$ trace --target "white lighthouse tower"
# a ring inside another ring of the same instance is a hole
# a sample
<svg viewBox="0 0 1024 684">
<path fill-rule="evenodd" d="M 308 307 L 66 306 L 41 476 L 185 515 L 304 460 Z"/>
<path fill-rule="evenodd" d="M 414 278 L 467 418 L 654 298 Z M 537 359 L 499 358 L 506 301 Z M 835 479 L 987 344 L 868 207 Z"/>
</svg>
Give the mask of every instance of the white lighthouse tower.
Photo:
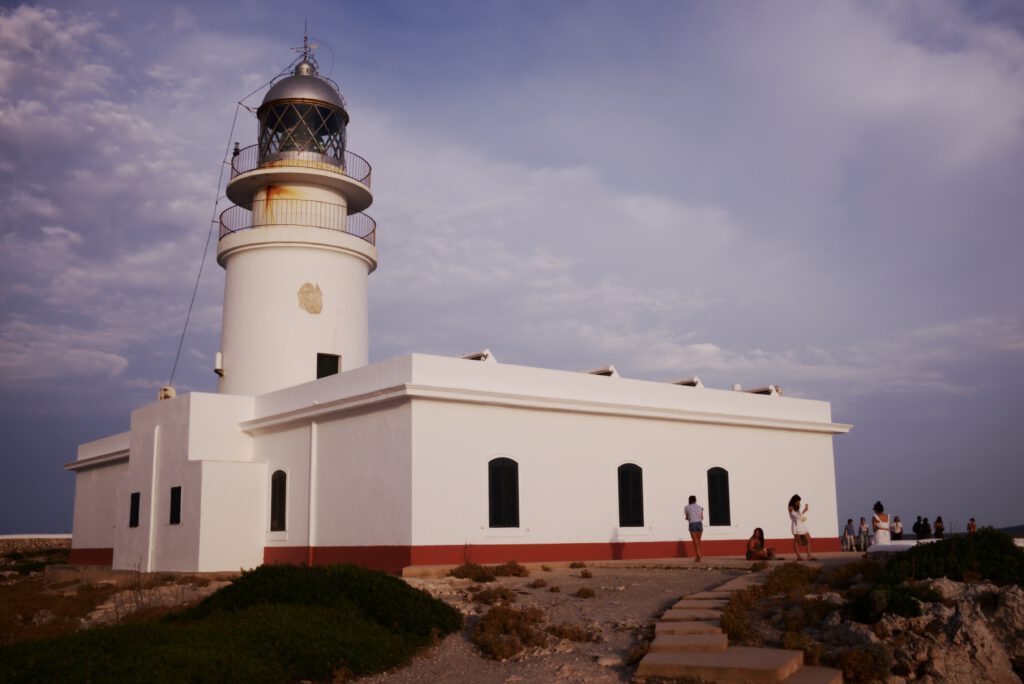
<svg viewBox="0 0 1024 684">
<path fill-rule="evenodd" d="M 226 272 L 221 349 L 216 366 L 221 394 L 259 395 L 364 365 L 368 362 L 367 275 L 376 268 L 375 221 L 361 212 L 372 203 L 369 162 L 346 149 L 346 128 L 350 117 L 336 83 L 321 75 L 307 45 L 292 73 L 272 84 L 257 112 L 259 132 L 257 145 L 235 150 L 226 195 L 236 205 L 222 213 L 217 257 Z"/>
</svg>

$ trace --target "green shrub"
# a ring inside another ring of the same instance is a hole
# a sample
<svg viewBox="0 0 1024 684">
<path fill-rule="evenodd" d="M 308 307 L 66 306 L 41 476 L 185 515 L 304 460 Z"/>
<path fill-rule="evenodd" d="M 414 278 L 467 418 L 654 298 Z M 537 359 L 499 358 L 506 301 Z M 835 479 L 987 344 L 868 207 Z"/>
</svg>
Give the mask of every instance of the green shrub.
<svg viewBox="0 0 1024 684">
<path fill-rule="evenodd" d="M 818 626 L 827 615 L 836 609 L 835 604 L 816 598 L 805 598 L 801 596 L 792 600 L 792 604 L 783 617 L 786 630 L 794 632 L 799 632 L 805 628 Z"/>
<path fill-rule="evenodd" d="M 469 579 L 475 582 L 485 583 L 495 581 L 496 576 L 493 572 L 481 565 L 467 562 L 452 569 L 448 574 L 456 578 Z"/>
<path fill-rule="evenodd" d="M 723 609 L 720 618 L 720 626 L 731 642 L 751 642 L 755 640 L 756 634 L 751 617 L 751 612 L 763 593 L 762 587 L 751 587 L 746 589 L 732 593 L 729 601 Z"/>
<path fill-rule="evenodd" d="M 838 663 L 843 672 L 844 681 L 851 684 L 884 681 L 888 678 L 894 659 L 890 651 L 881 644 L 869 644 L 848 649 L 840 653 L 838 657 Z"/>
<path fill-rule="evenodd" d="M 524 566 L 518 563 L 514 559 L 493 568 L 490 570 L 496 577 L 525 577 L 530 575 L 529 570 Z"/>
<path fill-rule="evenodd" d="M 588 587 L 580 587 L 575 594 L 576 597 L 581 598 L 587 599 L 596 597 L 596 594 L 594 590 Z"/>
<path fill-rule="evenodd" d="M 497 603 L 511 603 L 515 601 L 516 596 L 515 592 L 508 588 L 499 586 L 491 589 L 482 590 L 474 594 L 472 600 L 475 602 L 491 605 Z"/>
<path fill-rule="evenodd" d="M 492 608 L 478 621 L 471 631 L 470 639 L 486 656 L 499 660 L 504 660 L 516 655 L 526 648 L 543 646 L 547 640 L 546 635 L 537 627 L 543 620 L 543 612 L 538 608 L 529 608 L 521 610 L 501 605 Z"/>
<path fill-rule="evenodd" d="M 347 675 L 363 676 L 401 665 L 438 636 L 460 629 L 462 619 L 458 611 L 393 577 L 352 566 L 317 567 L 265 566 L 244 575 L 195 607 L 157 621 L 91 629 L 48 641 L 24 642 L 0 648 L 0 682 L 60 681 L 65 682 L 220 682 L 227 681 L 268 682 L 330 679 Z"/>
<path fill-rule="evenodd" d="M 795 563 L 786 563 L 775 568 L 767 577 L 763 585 L 764 590 L 768 595 L 781 594 L 790 595 L 804 593 L 808 590 L 819 570 L 815 567 L 793 562 Z"/>
<path fill-rule="evenodd" d="M 823 572 L 820 577 L 822 584 L 832 589 L 841 591 L 861 582 L 874 583 L 880 576 L 883 570 L 882 565 L 872 560 L 862 560 L 855 562 L 841 565 Z"/>
<path fill-rule="evenodd" d="M 908 580 L 944 577 L 957 581 L 962 581 L 973 576 L 978 576 L 1000 584 L 1013 584 L 1024 585 L 1024 549 L 1017 547 L 1010 535 L 991 528 L 986 528 L 970 535 L 958 535 L 927 544 L 920 544 L 892 558 L 886 566 L 883 580 L 893 584 Z"/>
<path fill-rule="evenodd" d="M 559 586 L 555 585 L 554 585 L 549 588 L 550 593 L 560 593 L 561 591 Z"/>
<path fill-rule="evenodd" d="M 586 567 L 585 563 L 580 561 L 574 561 L 569 564 L 569 569 L 580 569 Z"/>
<path fill-rule="evenodd" d="M 844 614 L 847 619 L 868 624 L 877 623 L 884 614 L 892 614 L 904 617 L 916 617 L 922 614 L 921 601 L 936 601 L 941 598 L 935 591 L 922 585 L 903 584 L 897 585 L 879 584 L 870 589 L 854 594 L 853 599 L 844 608 Z"/>
<path fill-rule="evenodd" d="M 591 571 L 586 569 L 582 569 L 580 573 L 580 577 L 585 579 L 589 579 L 593 577 L 593 575 Z"/>
<path fill-rule="evenodd" d="M 782 645 L 784 649 L 799 650 L 804 653 L 804 664 L 812 666 L 820 665 L 822 652 L 823 648 L 822 645 L 806 635 L 791 631 L 787 631 L 782 638 Z"/>
<path fill-rule="evenodd" d="M 543 578 L 538 578 L 525 585 L 529 588 L 535 589 L 542 588 L 547 586 L 547 582 Z"/>
</svg>

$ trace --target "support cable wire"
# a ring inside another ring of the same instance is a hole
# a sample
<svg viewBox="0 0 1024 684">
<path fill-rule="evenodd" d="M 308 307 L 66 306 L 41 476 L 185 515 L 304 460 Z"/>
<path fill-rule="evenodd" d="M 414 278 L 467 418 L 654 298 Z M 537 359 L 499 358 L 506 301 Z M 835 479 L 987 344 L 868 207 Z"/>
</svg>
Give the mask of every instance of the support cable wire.
<svg viewBox="0 0 1024 684">
<path fill-rule="evenodd" d="M 264 88 L 268 86 L 288 72 L 287 68 L 267 82 L 261 85 L 236 103 L 236 107 L 226 146 L 224 157 L 220 169 L 211 220 L 193 291 L 177 349 L 168 385 L 173 385 L 173 381 L 179 361 L 191 315 L 194 307 L 214 228 L 217 223 L 217 212 L 221 196 L 220 191 L 223 184 L 224 168 L 230 163 L 228 159 L 232 152 L 232 142 L 240 108 L 244 108 L 252 112 L 252 108 L 245 104 L 245 101 Z"/>
</svg>

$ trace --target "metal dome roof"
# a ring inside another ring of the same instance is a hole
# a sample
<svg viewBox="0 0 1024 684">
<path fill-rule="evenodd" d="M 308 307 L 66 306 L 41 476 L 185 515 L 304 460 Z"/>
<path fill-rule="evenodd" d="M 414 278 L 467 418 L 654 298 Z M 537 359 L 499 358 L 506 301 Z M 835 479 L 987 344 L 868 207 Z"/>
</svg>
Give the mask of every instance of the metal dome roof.
<svg viewBox="0 0 1024 684">
<path fill-rule="evenodd" d="M 284 100 L 312 100 L 327 103 L 345 111 L 346 107 L 344 100 L 336 87 L 329 81 L 318 75 L 316 67 L 308 61 L 304 60 L 296 66 L 293 74 L 279 80 L 268 90 L 260 107 L 261 109 L 273 101 Z"/>
</svg>

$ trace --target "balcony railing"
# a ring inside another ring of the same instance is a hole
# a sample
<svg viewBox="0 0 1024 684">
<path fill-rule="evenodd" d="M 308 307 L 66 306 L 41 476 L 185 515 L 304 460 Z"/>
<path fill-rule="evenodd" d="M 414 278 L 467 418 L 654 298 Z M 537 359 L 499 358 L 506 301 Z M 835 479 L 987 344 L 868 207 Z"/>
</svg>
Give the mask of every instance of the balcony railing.
<svg viewBox="0 0 1024 684">
<path fill-rule="evenodd" d="M 343 162 L 331 156 L 308 151 L 283 151 L 261 156 L 258 145 L 253 145 L 242 149 L 231 159 L 231 177 L 260 168 L 295 167 L 312 168 L 340 173 L 370 187 L 372 170 L 368 161 L 346 149 Z"/>
<path fill-rule="evenodd" d="M 274 199 L 270 200 L 253 200 L 250 209 L 239 206 L 232 206 L 220 214 L 220 240 L 236 231 L 274 226 L 296 226 L 320 228 L 345 232 L 375 244 L 376 223 L 371 217 L 363 213 L 348 215 L 345 206 L 320 201 L 296 199 Z"/>
</svg>

